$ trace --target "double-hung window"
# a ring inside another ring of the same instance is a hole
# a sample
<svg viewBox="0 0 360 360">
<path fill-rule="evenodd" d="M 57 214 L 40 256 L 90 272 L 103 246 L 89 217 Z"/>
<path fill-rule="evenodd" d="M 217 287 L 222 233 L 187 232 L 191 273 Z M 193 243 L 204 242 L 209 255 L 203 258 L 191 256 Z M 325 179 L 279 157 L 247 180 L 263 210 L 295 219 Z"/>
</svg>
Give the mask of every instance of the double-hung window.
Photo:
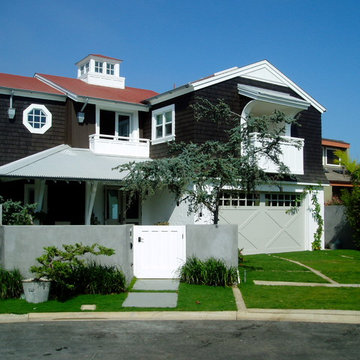
<svg viewBox="0 0 360 360">
<path fill-rule="evenodd" d="M 152 111 L 152 143 L 155 144 L 175 140 L 175 105 L 170 105 L 156 110 Z"/>
</svg>

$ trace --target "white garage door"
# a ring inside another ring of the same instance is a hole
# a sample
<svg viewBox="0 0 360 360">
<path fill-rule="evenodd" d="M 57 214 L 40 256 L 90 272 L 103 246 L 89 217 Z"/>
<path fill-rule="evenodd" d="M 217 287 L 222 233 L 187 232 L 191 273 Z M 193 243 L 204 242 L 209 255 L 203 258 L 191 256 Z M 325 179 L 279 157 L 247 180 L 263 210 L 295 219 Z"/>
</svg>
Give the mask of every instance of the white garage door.
<svg viewBox="0 0 360 360">
<path fill-rule="evenodd" d="M 238 224 L 238 243 L 239 249 L 243 249 L 244 254 L 270 253 L 305 250 L 305 214 L 304 207 L 301 203 L 297 194 L 283 193 L 271 193 L 247 194 L 236 192 L 223 192 L 221 199 L 221 204 L 219 218 L 219 223 L 226 224 Z M 296 206 L 298 212 L 290 214 L 286 211 Z"/>
</svg>

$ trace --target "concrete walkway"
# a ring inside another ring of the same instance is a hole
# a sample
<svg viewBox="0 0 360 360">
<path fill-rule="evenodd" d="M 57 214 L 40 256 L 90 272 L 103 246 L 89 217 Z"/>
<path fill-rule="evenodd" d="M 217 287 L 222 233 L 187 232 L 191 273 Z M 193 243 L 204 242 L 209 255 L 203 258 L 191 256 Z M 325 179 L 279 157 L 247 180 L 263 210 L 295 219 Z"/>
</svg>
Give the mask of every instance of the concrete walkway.
<svg viewBox="0 0 360 360">
<path fill-rule="evenodd" d="M 177 305 L 179 280 L 169 279 L 138 279 L 129 293 L 123 304 L 123 307 L 155 308 L 175 308 Z M 159 291 L 172 291 L 170 292 L 157 292 Z"/>
</svg>

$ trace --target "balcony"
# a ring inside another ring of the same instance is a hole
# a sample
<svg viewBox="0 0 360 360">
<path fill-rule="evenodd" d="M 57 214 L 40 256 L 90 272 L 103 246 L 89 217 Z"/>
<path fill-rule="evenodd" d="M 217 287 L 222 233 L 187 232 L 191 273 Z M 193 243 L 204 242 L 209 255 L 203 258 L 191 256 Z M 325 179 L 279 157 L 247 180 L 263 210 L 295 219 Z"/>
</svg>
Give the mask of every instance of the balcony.
<svg viewBox="0 0 360 360">
<path fill-rule="evenodd" d="M 100 134 L 94 134 L 89 136 L 89 149 L 95 153 L 110 155 L 125 156 L 134 157 L 149 158 L 150 150 L 150 140 L 146 139 L 125 137 L 119 136 L 104 135 Z"/>
<path fill-rule="evenodd" d="M 280 143 L 280 148 L 282 152 L 279 156 L 280 161 L 284 163 L 289 169 L 290 174 L 299 175 L 303 175 L 304 173 L 303 159 L 304 139 L 285 136 L 283 136 L 284 141 Z M 271 160 L 262 155 L 259 159 L 259 165 L 265 172 L 272 173 L 278 173 L 278 166 Z M 261 145 L 260 141 L 257 139 L 258 133 L 252 133 L 254 143 L 255 141 L 255 146 L 260 147 Z"/>
</svg>

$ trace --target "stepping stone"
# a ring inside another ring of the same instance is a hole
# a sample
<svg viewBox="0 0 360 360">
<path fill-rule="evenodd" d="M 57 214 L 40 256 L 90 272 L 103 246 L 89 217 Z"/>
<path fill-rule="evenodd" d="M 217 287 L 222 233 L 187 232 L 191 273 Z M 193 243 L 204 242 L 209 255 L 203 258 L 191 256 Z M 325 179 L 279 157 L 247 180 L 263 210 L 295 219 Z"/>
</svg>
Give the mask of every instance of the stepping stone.
<svg viewBox="0 0 360 360">
<path fill-rule="evenodd" d="M 150 293 L 137 292 L 133 293 L 129 293 L 127 297 L 122 306 L 125 307 L 146 307 L 173 308 L 177 306 L 177 297 L 178 297 L 177 293 L 158 293 L 152 292 Z"/>
<path fill-rule="evenodd" d="M 138 279 L 135 283 L 133 289 L 133 290 L 156 291 L 168 290 L 169 291 L 174 291 L 178 290 L 179 284 L 179 280 L 169 279 Z"/>
</svg>

